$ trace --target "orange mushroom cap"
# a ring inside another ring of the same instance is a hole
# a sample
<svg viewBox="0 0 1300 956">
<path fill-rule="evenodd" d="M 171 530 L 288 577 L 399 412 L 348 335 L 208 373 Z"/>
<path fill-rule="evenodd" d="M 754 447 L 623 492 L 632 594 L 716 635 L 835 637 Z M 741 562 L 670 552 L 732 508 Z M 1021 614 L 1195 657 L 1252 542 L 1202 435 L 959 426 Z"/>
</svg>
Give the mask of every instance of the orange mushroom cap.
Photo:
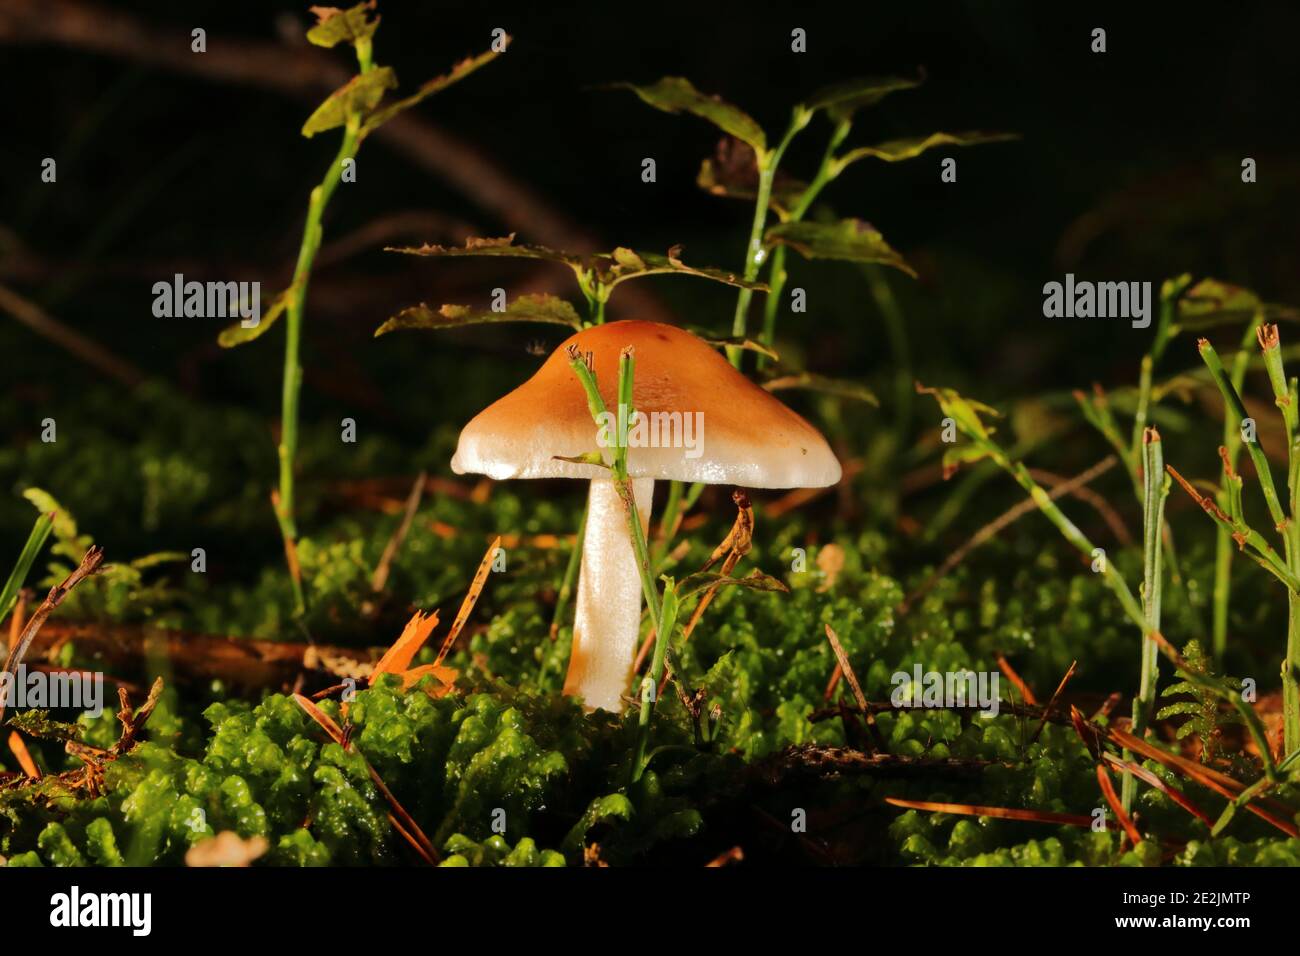
<svg viewBox="0 0 1300 956">
<path fill-rule="evenodd" d="M 714 347 L 679 327 L 632 319 L 596 326 L 580 331 L 558 347 L 530 379 L 474 417 L 463 429 L 451 466 L 456 473 L 481 473 L 498 480 L 517 478 L 607 478 L 609 472 L 597 466 L 558 460 L 556 456 L 575 457 L 598 449 L 598 429 L 587 404 L 585 391 L 570 366 L 569 345 L 590 356 L 600 391 L 611 414 L 615 414 L 619 356 L 625 346 L 634 349 L 633 407 L 646 418 L 648 441 L 628 448 L 628 476 L 760 488 L 805 488 L 831 486 L 840 480 L 841 466 L 818 429 L 733 368 Z M 674 435 L 696 441 L 694 448 L 663 440 Z"/>
</svg>

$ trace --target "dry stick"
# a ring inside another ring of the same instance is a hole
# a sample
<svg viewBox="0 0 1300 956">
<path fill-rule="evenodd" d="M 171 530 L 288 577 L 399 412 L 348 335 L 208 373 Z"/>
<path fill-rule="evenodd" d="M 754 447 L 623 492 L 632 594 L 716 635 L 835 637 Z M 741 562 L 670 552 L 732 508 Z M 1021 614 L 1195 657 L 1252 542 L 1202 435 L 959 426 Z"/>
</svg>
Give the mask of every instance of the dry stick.
<svg viewBox="0 0 1300 956">
<path fill-rule="evenodd" d="M 739 512 L 728 535 L 705 563 L 701 570 L 706 572 L 725 554 L 721 569 L 722 575 L 729 576 L 739 562 L 752 548 L 752 537 L 754 526 L 754 513 L 746 492 L 737 488 L 733 493 L 733 499 Z M 683 643 L 687 640 L 699 620 L 721 587 L 721 581 L 717 581 L 704 592 L 683 632 Z"/>
<path fill-rule="evenodd" d="M 1089 816 L 1048 811 L 925 801 L 915 801 L 892 797 L 887 797 L 885 802 L 902 808 L 971 816 L 985 816 L 1013 820 L 1075 826 L 1087 828 L 1093 826 L 1093 818 Z M 1113 825 L 1107 820 L 1108 829 Z"/>
<path fill-rule="evenodd" d="M 722 867 L 735 863 L 743 862 L 744 854 L 741 846 L 735 846 L 730 849 L 722 853 L 705 865 L 710 868 Z"/>
<path fill-rule="evenodd" d="M 1014 669 L 1003 653 L 999 652 L 995 657 L 1000 670 L 1013 684 L 1021 694 L 1025 703 L 1036 706 L 1038 702 L 1032 691 L 1020 675 Z"/>
<path fill-rule="evenodd" d="M 962 546 L 952 553 L 937 570 L 901 602 L 897 609 L 901 613 L 907 613 L 919 598 L 923 597 L 941 580 L 955 569 L 969 554 L 1025 515 L 1038 510 L 1039 504 L 1031 498 L 1020 502 L 980 529 Z M 1079 490 L 1118 464 L 1118 457 L 1112 454 L 1072 479 L 1059 483 L 1048 492 L 1049 499 L 1055 500 L 1068 495 L 1079 496 Z"/>
<path fill-rule="evenodd" d="M 1096 764 L 1096 772 L 1099 786 L 1106 800 L 1131 843 L 1135 846 L 1142 842 L 1142 836 L 1124 809 L 1121 800 L 1115 790 L 1108 771 L 1103 761 Z"/>
<path fill-rule="evenodd" d="M 19 732 L 13 730 L 8 739 L 8 747 L 17 760 L 21 768 L 28 778 L 38 780 L 42 778 L 42 773 L 33 760 Z"/>
<path fill-rule="evenodd" d="M 11 613 L 8 643 L 10 647 L 16 646 L 24 624 L 26 613 L 26 607 L 30 593 L 28 588 L 21 588 L 18 592 L 14 606 Z"/>
<path fill-rule="evenodd" d="M 1001 702 L 999 712 L 1028 719 L 1037 719 L 1044 715 L 1044 709 L 1039 706 L 1034 706 L 1009 701 Z M 896 706 L 890 701 L 867 701 L 867 710 L 873 714 L 888 713 L 901 710 L 911 710 L 909 706 Z M 831 707 L 816 710 L 809 714 L 808 721 L 812 723 L 839 718 L 842 714 L 842 707 Z M 930 709 L 972 714 L 981 712 L 982 708 L 977 702 L 968 704 L 948 706 L 937 706 Z M 1068 716 L 1056 714 L 1048 714 L 1049 722 L 1068 725 L 1071 721 Z"/>
<path fill-rule="evenodd" d="M 1166 470 L 1180 485 L 1189 496 L 1217 523 L 1229 531 L 1241 550 L 1252 560 L 1279 579 L 1289 588 L 1300 588 L 1300 582 L 1290 571 L 1281 557 L 1257 531 L 1223 511 L 1213 499 L 1196 491 L 1193 485 L 1171 465 L 1166 465 Z M 1245 551 L 1248 544 L 1254 551 Z"/>
<path fill-rule="evenodd" d="M 723 576 L 730 576 L 736 565 L 752 548 L 752 536 L 754 525 L 754 513 L 746 492 L 742 489 L 735 489 L 732 496 L 738 510 L 737 516 L 729 533 L 715 549 L 701 568 L 701 572 L 706 572 L 720 559 L 724 560 L 720 571 Z M 683 629 L 682 643 L 688 640 L 694 628 L 720 588 L 723 582 L 717 581 L 702 594 L 688 622 Z M 656 639 L 656 630 L 652 628 L 640 647 L 634 662 L 633 673 L 639 673 Z"/>
<path fill-rule="evenodd" d="M 454 644 L 476 603 L 491 570 L 496 553 L 500 546 L 501 539 L 498 535 L 489 546 L 475 574 L 468 591 L 434 662 L 434 666 L 440 665 Z"/>
<path fill-rule="evenodd" d="M 437 850 L 423 831 L 389 789 L 369 762 L 351 743 L 345 743 L 343 732 L 335 722 L 311 701 L 299 694 L 295 694 L 294 699 L 305 712 L 340 746 L 358 754 L 364 762 L 370 777 L 389 805 L 395 817 L 395 827 L 402 836 L 410 842 L 427 862 L 434 864 L 440 859 Z"/>
<path fill-rule="evenodd" d="M 1133 543 L 1133 538 L 1119 513 L 1112 507 L 1104 496 L 1087 487 L 1071 487 L 1067 493 L 1093 508 L 1107 525 L 1112 534 L 1121 545 L 1127 546 Z M 1051 489 L 1074 480 L 1043 469 L 1030 467 L 1028 471 L 1032 478 Z"/>
<path fill-rule="evenodd" d="M 132 708 L 127 688 L 118 687 L 119 703 L 119 711 L 117 716 L 123 727 L 119 740 L 111 749 L 110 753 L 120 755 L 128 752 L 134 748 L 142 731 L 160 699 L 164 688 L 163 680 L 161 675 L 154 680 L 145 702 L 138 709 Z"/>
<path fill-rule="evenodd" d="M 1213 827 L 1215 821 L 1184 794 L 1168 784 L 1161 778 L 1138 764 L 1124 760 L 1109 753 L 1105 753 L 1102 758 L 1122 772 L 1130 774 L 1162 792 L 1174 802 L 1208 826 Z"/>
<path fill-rule="evenodd" d="M 386 648 L 356 648 L 254 639 L 246 637 L 210 635 L 160 629 L 138 624 L 95 624 L 54 620 L 47 623 L 29 648 L 29 655 L 46 655 L 71 639 L 76 641 L 79 651 L 100 661 L 107 670 L 126 672 L 146 658 L 154 644 L 172 665 L 176 677 L 196 681 L 220 680 L 247 689 L 278 688 L 292 682 L 303 671 L 342 676 L 364 677 Z"/>
<path fill-rule="evenodd" d="M 775 501 L 761 506 L 765 518 L 777 518 L 843 485 L 863 470 L 863 462 L 855 457 L 844 461 L 841 480 L 836 485 L 810 489 L 795 489 Z"/>
<path fill-rule="evenodd" d="M 382 591 L 386 585 L 392 563 L 399 551 L 412 525 L 415 514 L 419 507 L 427 477 L 425 472 L 421 470 L 407 498 L 402 519 L 389 540 L 373 573 L 371 581 L 372 591 L 377 593 Z"/>
<path fill-rule="evenodd" d="M 1075 672 L 1077 665 L 1076 659 L 1067 670 L 1045 708 L 1039 724 L 1029 743 L 1033 744 L 1041 734 L 1057 700 L 1062 691 Z"/>
<path fill-rule="evenodd" d="M 835 631 L 828 623 L 824 625 L 826 635 L 837 661 L 837 667 L 848 680 L 859 708 L 863 715 L 877 748 L 880 753 L 888 753 L 888 747 L 862 691 L 859 682 Z"/>
<path fill-rule="evenodd" d="M 823 701 L 830 702 L 839 683 L 842 677 L 843 672 L 837 660 L 836 665 L 831 674 L 823 694 Z"/>
<path fill-rule="evenodd" d="M 1157 747 L 1142 739 L 1115 728 L 1107 728 L 1106 733 L 1113 742 L 1146 758 L 1155 760 L 1181 772 L 1186 776 L 1231 801 L 1235 801 L 1245 788 L 1236 780 L 1202 765 Z M 1300 830 L 1287 819 L 1265 809 L 1256 802 L 1246 803 L 1246 809 L 1293 838 L 1300 838 Z M 1285 813 L 1289 817 L 1294 816 L 1294 811 L 1270 800 L 1263 801 Z"/>
<path fill-rule="evenodd" d="M 52 588 L 42 603 L 31 616 L 17 641 L 11 644 L 2 674 L 14 675 L 26 652 L 48 616 L 81 581 L 99 571 L 103 560 L 103 549 L 94 545 L 86 553 L 79 566 L 70 573 L 62 583 Z M 2 723 L 9 695 L 0 693 L 0 723 Z"/>
<path fill-rule="evenodd" d="M 138 368 L 51 316 L 39 307 L 4 285 L 0 285 L 0 308 L 28 327 L 93 367 L 130 388 L 136 387 L 146 378 Z"/>
</svg>

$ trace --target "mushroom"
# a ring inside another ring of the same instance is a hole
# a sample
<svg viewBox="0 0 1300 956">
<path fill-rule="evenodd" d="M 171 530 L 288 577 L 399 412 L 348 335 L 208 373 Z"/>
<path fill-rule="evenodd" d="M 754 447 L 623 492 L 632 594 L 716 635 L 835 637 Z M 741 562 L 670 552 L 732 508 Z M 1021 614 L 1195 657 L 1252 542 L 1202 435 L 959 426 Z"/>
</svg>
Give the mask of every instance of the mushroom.
<svg viewBox="0 0 1300 956">
<path fill-rule="evenodd" d="M 734 369 L 711 345 L 680 327 L 632 320 L 592 326 L 574 335 L 553 352 L 532 378 L 475 416 L 463 429 L 451 465 L 456 474 L 481 473 L 494 479 L 577 478 L 590 481 L 587 519 L 576 601 L 572 650 L 564 693 L 582 697 L 588 709 L 622 710 L 637 647 L 642 603 L 642 586 L 624 509 L 608 469 L 568 460 L 612 444 L 616 437 L 616 395 L 620 352 L 630 346 L 636 359 L 627 459 L 630 484 L 644 531 L 648 528 L 654 480 L 663 479 L 758 488 L 814 488 L 837 484 L 842 468 L 823 437 L 812 425 Z M 582 386 L 570 366 L 569 350 L 574 347 L 589 358 L 611 420 L 598 429 Z"/>
</svg>

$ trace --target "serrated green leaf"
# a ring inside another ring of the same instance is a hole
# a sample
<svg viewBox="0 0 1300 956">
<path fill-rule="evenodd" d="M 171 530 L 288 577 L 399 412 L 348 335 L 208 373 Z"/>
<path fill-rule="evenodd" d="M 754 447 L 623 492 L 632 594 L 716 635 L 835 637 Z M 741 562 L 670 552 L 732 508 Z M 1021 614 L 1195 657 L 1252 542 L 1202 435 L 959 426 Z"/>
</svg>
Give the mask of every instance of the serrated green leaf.
<svg viewBox="0 0 1300 956">
<path fill-rule="evenodd" d="M 1178 325 L 1181 330 L 1198 331 L 1225 324 L 1235 323 L 1249 320 L 1261 306 L 1260 298 L 1251 290 L 1207 277 L 1198 282 L 1183 293 L 1178 302 Z"/>
<path fill-rule="evenodd" d="M 769 287 L 764 283 L 746 280 L 737 273 L 710 267 L 696 267 L 688 265 L 680 259 L 681 245 L 675 245 L 668 250 L 667 255 L 635 251 L 621 247 L 608 254 L 600 254 L 592 257 L 591 264 L 599 281 L 605 286 L 612 287 L 628 279 L 657 274 L 674 274 L 695 276 L 708 279 L 732 286 L 764 291 Z"/>
<path fill-rule="evenodd" d="M 586 261 L 580 256 L 544 247 L 514 243 L 515 233 L 508 236 L 496 238 L 469 238 L 464 247 L 451 247 L 429 244 L 416 247 L 387 247 L 386 251 L 418 256 L 439 257 L 493 257 L 524 258 L 562 263 L 580 273 L 586 268 Z"/>
<path fill-rule="evenodd" d="M 879 399 L 870 389 L 859 383 L 827 377 L 804 371 L 778 372 L 775 376 L 762 383 L 762 387 L 769 392 L 791 389 L 806 390 L 864 402 L 873 406 L 879 407 Z"/>
<path fill-rule="evenodd" d="M 601 285 L 610 288 L 628 279 L 657 274 L 675 274 L 697 276 L 730 285 L 764 291 L 768 288 L 764 283 L 747 281 L 737 274 L 726 270 L 688 265 L 680 259 L 681 246 L 673 246 L 663 255 L 619 247 L 611 252 L 582 256 L 542 247 L 514 244 L 512 234 L 507 237 L 487 239 L 471 238 L 464 247 L 447 247 L 427 244 L 420 247 L 391 248 L 387 250 L 405 254 L 436 257 L 478 256 L 523 258 L 563 263 L 571 268 L 585 288 L 588 276 L 592 276 Z"/>
<path fill-rule="evenodd" d="M 994 429 L 988 427 L 982 420 L 982 414 L 998 418 L 1003 417 L 996 409 L 976 400 L 967 399 L 954 389 L 941 387 L 933 388 L 923 386 L 917 382 L 916 389 L 918 393 L 931 395 L 939 404 L 944 416 L 952 418 L 962 432 L 977 439 L 986 439 L 992 436 Z"/>
<path fill-rule="evenodd" d="M 449 72 L 426 82 L 413 94 L 375 111 L 363 122 L 360 135 L 362 139 L 398 114 L 417 105 L 424 100 L 455 84 L 499 56 L 500 52 L 490 50 L 472 57 L 467 58 L 455 64 Z M 508 35 L 503 39 L 507 48 L 511 39 Z"/>
<path fill-rule="evenodd" d="M 390 67 L 378 67 L 355 76 L 341 87 L 335 90 L 311 115 L 301 130 L 303 136 L 309 138 L 318 133 L 344 126 L 350 116 L 355 114 L 366 115 L 375 109 L 387 90 L 397 87 L 397 78 Z"/>
<path fill-rule="evenodd" d="M 833 222 L 787 222 L 776 225 L 768 230 L 765 238 L 768 246 L 785 245 L 794 249 L 807 258 L 826 258 L 880 264 L 896 268 L 915 278 L 916 273 L 898 252 L 892 249 L 877 230 L 868 223 L 855 219 L 845 219 Z"/>
<path fill-rule="evenodd" d="M 681 77 L 664 77 L 652 85 L 644 86 L 629 83 L 615 84 L 620 88 L 630 89 L 642 100 L 656 109 L 670 113 L 688 112 L 712 123 L 723 131 L 748 144 L 761 154 L 766 151 L 766 137 L 760 125 L 745 112 L 717 96 L 707 95 L 697 90 L 689 80 Z"/>
<path fill-rule="evenodd" d="M 463 305 L 443 305 L 436 311 L 424 304 L 405 309 L 381 325 L 374 334 L 378 337 L 393 331 L 412 329 L 442 330 L 474 325 L 513 322 L 528 322 L 561 325 L 580 330 L 582 326 L 582 320 L 572 305 L 564 300 L 550 294 L 529 294 L 519 296 L 502 311 L 485 310 Z"/>
<path fill-rule="evenodd" d="M 677 597 L 680 602 L 697 593 L 714 587 L 737 586 L 756 591 L 789 593 L 789 588 L 778 579 L 756 570 L 741 579 L 713 572 L 701 572 L 690 575 L 677 584 Z"/>
<path fill-rule="evenodd" d="M 257 326 L 245 327 L 241 320 L 220 331 L 217 342 L 221 348 L 232 348 L 254 340 L 262 336 L 286 312 L 292 287 L 279 293 L 272 302 L 270 306 L 261 316 Z"/>
<path fill-rule="evenodd" d="M 748 169 L 725 163 L 720 158 L 707 158 L 703 160 L 696 181 L 698 187 L 711 195 L 753 202 L 757 194 L 757 171 L 753 163 L 753 151 L 745 145 L 744 150 L 750 161 Z M 786 221 L 808 187 L 807 183 L 785 174 L 778 168 L 770 194 L 769 207 L 781 221 Z"/>
<path fill-rule="evenodd" d="M 729 337 L 717 336 L 709 330 L 698 327 L 687 327 L 689 331 L 708 344 L 716 348 L 736 348 L 756 352 L 768 357 L 775 361 L 779 361 L 779 354 L 769 346 L 750 338 L 744 337 Z"/>
<path fill-rule="evenodd" d="M 938 132 L 922 137 L 901 138 L 873 145 L 853 149 L 836 158 L 832 167 L 833 175 L 838 175 L 848 166 L 862 159 L 873 158 L 892 163 L 911 159 L 934 147 L 945 145 L 966 146 L 1013 140 L 1019 138 L 1013 134 L 970 131 L 959 133 Z"/>
<path fill-rule="evenodd" d="M 341 42 L 356 43 L 359 39 L 370 39 L 379 25 L 379 17 L 369 18 L 376 5 L 375 0 L 368 0 L 345 10 L 336 7 L 314 6 L 309 9 L 319 18 L 317 24 L 310 28 L 306 35 L 309 42 L 319 47 L 331 48 Z"/>
<path fill-rule="evenodd" d="M 805 104 L 811 110 L 825 109 L 833 120 L 837 122 L 851 118 L 858 109 L 874 105 L 893 92 L 915 88 L 921 84 L 921 80 L 898 77 L 863 77 L 842 82 L 824 88 L 816 92 Z"/>
</svg>

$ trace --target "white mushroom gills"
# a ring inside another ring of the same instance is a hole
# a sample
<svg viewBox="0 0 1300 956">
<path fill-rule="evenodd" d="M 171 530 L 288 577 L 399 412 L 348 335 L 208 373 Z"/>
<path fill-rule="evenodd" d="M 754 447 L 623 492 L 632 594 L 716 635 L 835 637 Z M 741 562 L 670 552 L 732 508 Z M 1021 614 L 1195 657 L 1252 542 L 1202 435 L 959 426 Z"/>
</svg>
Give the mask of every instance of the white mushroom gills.
<svg viewBox="0 0 1300 956">
<path fill-rule="evenodd" d="M 581 697 L 587 710 L 602 709 L 617 712 L 623 711 L 639 639 L 643 591 L 625 508 L 612 479 L 591 479 L 587 519 L 577 591 L 572 650 L 564 693 Z M 654 482 L 650 477 L 629 480 L 644 534 L 648 531 Z"/>
</svg>

